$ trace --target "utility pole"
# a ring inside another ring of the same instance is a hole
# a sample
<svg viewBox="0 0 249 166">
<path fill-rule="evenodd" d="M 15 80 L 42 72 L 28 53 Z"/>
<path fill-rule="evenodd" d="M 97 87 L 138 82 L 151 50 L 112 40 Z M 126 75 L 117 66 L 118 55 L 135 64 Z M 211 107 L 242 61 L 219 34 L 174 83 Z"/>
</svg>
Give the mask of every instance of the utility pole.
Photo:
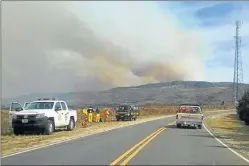
<svg viewBox="0 0 249 166">
<path fill-rule="evenodd" d="M 236 23 L 236 27 L 235 44 L 235 51 L 234 68 L 233 85 L 233 92 L 234 104 L 237 105 L 238 101 L 242 96 L 244 92 L 243 85 L 242 86 L 243 80 L 243 70 L 242 66 L 241 49 L 241 39 L 240 32 L 241 22 L 237 20 Z"/>
</svg>

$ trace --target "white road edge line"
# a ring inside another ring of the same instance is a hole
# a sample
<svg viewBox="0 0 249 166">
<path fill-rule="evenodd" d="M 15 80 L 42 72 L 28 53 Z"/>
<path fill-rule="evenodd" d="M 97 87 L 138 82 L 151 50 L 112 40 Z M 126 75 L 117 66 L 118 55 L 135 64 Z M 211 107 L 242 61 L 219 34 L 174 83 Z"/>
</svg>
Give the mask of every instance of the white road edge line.
<svg viewBox="0 0 249 166">
<path fill-rule="evenodd" d="M 147 121 L 142 121 L 142 122 L 129 125 L 121 127 L 114 128 L 108 129 L 105 130 L 101 132 L 88 135 L 84 136 L 73 137 L 73 138 L 62 141 L 52 143 L 41 146 L 36 147 L 32 148 L 19 152 L 3 156 L 1 156 L 1 159 L 13 156 L 20 154 L 25 153 L 36 150 L 51 146 L 59 144 L 68 142 L 78 139 L 83 138 L 89 136 L 91 136 L 95 134 L 98 134 L 106 132 L 120 128 L 126 127 L 139 124 L 148 122 L 161 119 L 172 117 L 176 116 L 174 115 L 166 115 L 168 116 L 160 117 L 159 117 L 155 119 Z"/>
<path fill-rule="evenodd" d="M 207 127 L 206 128 L 205 124 L 203 124 L 204 127 L 207 132 L 217 141 L 232 152 L 239 157 L 248 163 L 249 163 L 249 159 L 246 158 L 242 155 L 237 152 L 233 149 L 229 147 L 219 139 L 216 137 L 215 137 L 213 133 L 209 131 Z"/>
</svg>

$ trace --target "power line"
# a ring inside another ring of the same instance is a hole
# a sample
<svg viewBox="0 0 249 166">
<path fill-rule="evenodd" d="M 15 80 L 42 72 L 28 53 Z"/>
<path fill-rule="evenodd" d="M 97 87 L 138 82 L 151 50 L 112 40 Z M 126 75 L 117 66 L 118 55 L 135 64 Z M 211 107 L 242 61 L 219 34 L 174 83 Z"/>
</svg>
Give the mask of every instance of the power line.
<svg viewBox="0 0 249 166">
<path fill-rule="evenodd" d="M 240 34 L 241 22 L 237 20 L 236 23 L 236 27 L 235 44 L 235 51 L 234 68 L 233 85 L 234 104 L 237 105 L 238 100 L 241 98 L 244 92 L 243 85 L 243 70 L 242 66 L 241 49 L 241 38 Z"/>
</svg>

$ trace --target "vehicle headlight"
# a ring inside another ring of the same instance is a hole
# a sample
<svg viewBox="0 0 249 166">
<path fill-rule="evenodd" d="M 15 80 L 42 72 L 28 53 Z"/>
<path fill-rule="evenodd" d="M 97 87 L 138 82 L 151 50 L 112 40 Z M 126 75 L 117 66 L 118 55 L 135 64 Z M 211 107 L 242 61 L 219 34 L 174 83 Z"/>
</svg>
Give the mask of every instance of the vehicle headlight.
<svg viewBox="0 0 249 166">
<path fill-rule="evenodd" d="M 41 118 L 45 116 L 44 112 L 43 114 L 39 114 L 35 117 L 37 118 Z"/>
<path fill-rule="evenodd" d="M 17 115 L 13 114 L 12 117 L 12 119 L 16 119 L 17 117 Z"/>
<path fill-rule="evenodd" d="M 129 116 L 131 114 L 127 113 L 129 114 L 125 114 Z"/>
</svg>

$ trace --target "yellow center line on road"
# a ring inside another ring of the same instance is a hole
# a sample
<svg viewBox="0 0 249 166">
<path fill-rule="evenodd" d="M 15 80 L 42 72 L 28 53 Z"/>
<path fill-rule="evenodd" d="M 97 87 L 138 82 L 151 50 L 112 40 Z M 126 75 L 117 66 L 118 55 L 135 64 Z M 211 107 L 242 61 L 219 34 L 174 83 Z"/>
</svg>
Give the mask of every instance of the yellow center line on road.
<svg viewBox="0 0 249 166">
<path fill-rule="evenodd" d="M 158 135 L 167 128 L 162 127 L 160 128 L 156 131 L 151 134 L 144 139 L 138 143 L 134 145 L 134 146 L 124 153 L 110 164 L 111 165 L 115 165 L 123 159 L 129 154 L 133 151 L 134 151 L 131 155 L 126 158 L 120 165 L 124 165 L 128 163 L 130 160 L 150 142 Z M 168 126 L 173 124 L 176 122 L 172 122 L 165 126 Z M 137 150 L 134 149 L 138 148 L 137 149 Z M 140 146 L 141 145 L 143 146 Z"/>
<path fill-rule="evenodd" d="M 163 130 L 163 128 L 159 128 L 158 130 L 154 132 L 150 135 L 148 136 L 144 139 L 138 143 L 136 144 L 131 148 L 124 153 L 110 164 L 110 166 L 111 166 L 115 165 L 125 157 L 136 148 L 146 141 L 147 140 L 152 136 L 158 132 L 161 132 L 159 131 Z"/>
</svg>

